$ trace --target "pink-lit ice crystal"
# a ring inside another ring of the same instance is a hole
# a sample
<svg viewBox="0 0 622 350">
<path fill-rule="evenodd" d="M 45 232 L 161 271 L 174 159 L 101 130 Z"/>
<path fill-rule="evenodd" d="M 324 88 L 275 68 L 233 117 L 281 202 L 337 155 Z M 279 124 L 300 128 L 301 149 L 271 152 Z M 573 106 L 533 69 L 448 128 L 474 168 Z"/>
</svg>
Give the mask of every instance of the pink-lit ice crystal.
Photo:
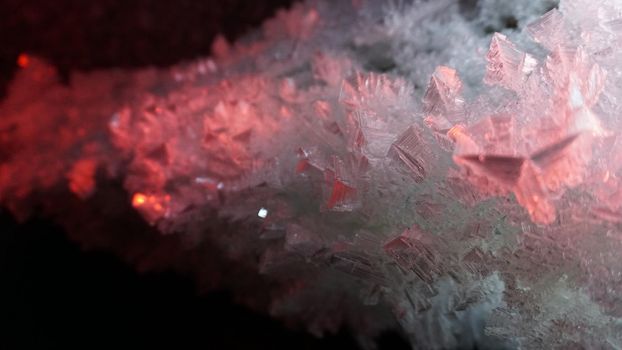
<svg viewBox="0 0 622 350">
<path fill-rule="evenodd" d="M 98 181 L 119 180 L 128 194 L 128 202 L 150 223 L 189 242 L 179 257 L 201 280 L 208 249 L 218 249 L 234 268 L 235 282 L 222 278 L 230 288 L 248 288 L 240 294 L 281 318 L 300 321 L 315 334 L 336 331 L 344 322 L 357 331 L 365 344 L 382 330 L 399 327 L 416 348 L 435 349 L 458 348 L 622 348 L 621 258 L 622 240 L 622 142 L 619 136 L 622 94 L 621 3 L 613 0 L 562 0 L 554 10 L 550 0 L 454 2 L 419 1 L 383 8 L 375 1 L 317 1 L 298 4 L 264 24 L 261 32 L 234 44 L 217 38 L 213 57 L 161 70 L 109 71 L 73 75 L 68 86 L 60 84 L 53 67 L 31 56 L 19 57 L 20 70 L 0 108 L 0 203 L 25 216 L 31 200 L 62 188 L 83 201 L 101 190 Z"/>
</svg>

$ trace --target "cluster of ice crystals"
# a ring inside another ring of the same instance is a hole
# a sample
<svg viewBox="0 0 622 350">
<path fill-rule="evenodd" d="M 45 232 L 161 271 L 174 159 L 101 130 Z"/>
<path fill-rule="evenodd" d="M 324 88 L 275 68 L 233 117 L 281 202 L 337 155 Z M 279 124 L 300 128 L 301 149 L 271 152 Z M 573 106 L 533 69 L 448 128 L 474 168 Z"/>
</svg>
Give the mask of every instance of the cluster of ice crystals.
<svg viewBox="0 0 622 350">
<path fill-rule="evenodd" d="M 0 201 L 19 212 L 29 194 L 63 184 L 82 199 L 97 191 L 97 176 L 122 179 L 133 206 L 164 233 L 186 234 L 211 230 L 212 214 L 244 228 L 233 234 L 205 235 L 236 264 L 243 265 L 274 286 L 270 311 L 274 316 L 302 320 L 314 334 L 337 330 L 343 322 L 359 332 L 363 343 L 383 329 L 399 326 L 415 348 L 592 348 L 615 349 L 622 347 L 622 258 L 622 141 L 619 136 L 622 92 L 622 3 L 614 0 L 564 0 L 555 9 L 550 1 L 421 1 L 384 8 L 373 1 L 317 1 L 297 5 L 266 23 L 261 34 L 232 45 L 221 38 L 214 43 L 214 57 L 160 71 L 104 72 L 74 76 L 69 86 L 58 85 L 52 68 L 34 59 L 19 74 L 0 110 Z"/>
</svg>

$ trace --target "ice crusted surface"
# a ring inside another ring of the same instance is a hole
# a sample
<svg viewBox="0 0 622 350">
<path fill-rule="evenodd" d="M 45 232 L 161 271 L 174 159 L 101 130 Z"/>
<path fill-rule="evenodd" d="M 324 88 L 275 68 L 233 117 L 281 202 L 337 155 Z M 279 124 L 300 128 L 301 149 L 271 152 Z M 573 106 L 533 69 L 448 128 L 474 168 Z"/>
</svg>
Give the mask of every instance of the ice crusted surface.
<svg viewBox="0 0 622 350">
<path fill-rule="evenodd" d="M 77 197 L 87 198 L 97 191 L 96 177 L 122 179 L 133 206 L 163 233 L 192 236 L 191 241 L 210 239 L 235 264 L 243 265 L 271 285 L 270 314 L 299 322 L 318 335 L 349 324 L 365 345 L 381 330 L 398 326 L 415 348 L 618 349 L 622 347 L 622 182 L 622 142 L 619 138 L 622 90 L 622 2 L 610 0 L 523 1 L 420 1 L 386 7 L 375 1 L 312 1 L 280 13 L 253 36 L 232 45 L 221 38 L 214 43 L 214 56 L 163 70 L 113 71 L 74 75 L 69 86 L 59 84 L 53 68 L 35 58 L 19 73 L 0 109 L 0 202 L 25 216 L 31 195 L 66 185 Z M 203 236 L 217 220 L 237 224 L 237 231 Z"/>
</svg>

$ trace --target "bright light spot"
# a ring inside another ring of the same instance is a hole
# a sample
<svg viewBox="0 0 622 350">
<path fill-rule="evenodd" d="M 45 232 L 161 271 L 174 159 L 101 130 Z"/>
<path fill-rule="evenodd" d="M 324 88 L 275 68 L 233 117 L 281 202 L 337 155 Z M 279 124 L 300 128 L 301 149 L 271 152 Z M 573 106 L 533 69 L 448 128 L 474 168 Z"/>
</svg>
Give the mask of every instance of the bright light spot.
<svg viewBox="0 0 622 350">
<path fill-rule="evenodd" d="M 460 125 L 456 125 L 452 127 L 447 133 L 448 136 L 451 140 L 456 141 L 462 136 L 464 136 L 464 127 Z"/>
<path fill-rule="evenodd" d="M 20 53 L 17 59 L 17 65 L 21 68 L 25 68 L 29 65 L 30 59 L 28 55 L 24 53 Z"/>
<path fill-rule="evenodd" d="M 257 215 L 261 218 L 266 218 L 268 213 L 268 210 L 264 208 L 261 208 L 258 213 Z"/>
<path fill-rule="evenodd" d="M 135 193 L 132 199 L 132 204 L 134 207 L 138 207 L 144 205 L 147 199 L 147 196 L 141 193 Z"/>
<path fill-rule="evenodd" d="M 584 105 L 584 101 L 583 96 L 575 79 L 571 79 L 571 85 L 569 99 L 569 103 L 572 108 L 577 109 L 583 106 Z"/>
</svg>

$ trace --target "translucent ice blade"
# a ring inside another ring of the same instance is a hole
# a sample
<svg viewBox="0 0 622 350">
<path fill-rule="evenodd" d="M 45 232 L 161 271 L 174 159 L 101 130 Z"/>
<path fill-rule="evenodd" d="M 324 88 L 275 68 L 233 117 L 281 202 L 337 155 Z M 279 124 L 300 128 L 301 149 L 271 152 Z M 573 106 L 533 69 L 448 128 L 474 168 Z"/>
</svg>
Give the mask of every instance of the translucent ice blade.
<svg viewBox="0 0 622 350">
<path fill-rule="evenodd" d="M 444 66 L 438 66 L 430 79 L 430 81 L 424 97 L 424 113 L 427 115 L 441 115 L 446 113 L 461 106 L 463 102 L 461 95 L 462 87 L 462 83 L 455 70 Z"/>
<path fill-rule="evenodd" d="M 562 158 L 565 154 L 570 145 L 581 135 L 579 134 L 574 134 L 566 137 L 538 151 L 531 155 L 531 159 L 537 166 L 541 168 L 545 168 L 549 165 Z"/>
<path fill-rule="evenodd" d="M 480 175 L 488 177 L 507 186 L 513 186 L 518 180 L 521 174 L 521 169 L 525 159 L 520 157 L 489 155 L 462 155 L 456 157 L 456 162 L 467 166 L 474 169 Z"/>
<path fill-rule="evenodd" d="M 410 174 L 416 182 L 422 182 L 426 177 L 428 172 L 427 167 L 429 166 L 426 161 L 427 153 L 427 146 L 423 144 L 421 136 L 418 130 L 413 125 L 405 131 L 391 147 L 389 154 L 390 157 L 407 168 Z"/>
<path fill-rule="evenodd" d="M 357 193 L 356 189 L 347 185 L 339 180 L 335 179 L 333 182 L 331 191 L 330 196 L 327 203 L 327 208 L 331 210 L 342 211 L 351 211 L 356 204 L 357 198 Z"/>
<path fill-rule="evenodd" d="M 452 128 L 448 133 L 456 142 L 456 155 L 513 155 L 519 153 L 520 139 L 515 120 L 511 115 L 495 115 L 483 118 L 475 124 L 466 129 L 459 126 Z"/>
<path fill-rule="evenodd" d="M 388 255 L 397 263 L 399 267 L 405 271 L 410 271 L 415 274 L 418 278 L 427 283 L 431 283 L 436 275 L 440 272 L 441 268 L 436 251 L 435 243 L 436 239 L 428 233 L 422 230 L 419 226 L 415 225 L 398 236 L 385 243 L 383 247 L 384 251 Z"/>
<path fill-rule="evenodd" d="M 486 75 L 484 80 L 486 84 L 495 85 L 499 85 L 512 90 L 519 90 L 526 79 L 536 66 L 537 62 L 532 56 L 517 49 L 513 43 L 503 34 L 495 33 L 492 39 L 487 57 L 488 62 Z"/>
<path fill-rule="evenodd" d="M 539 43 L 547 49 L 552 51 L 556 47 L 567 43 L 567 36 L 566 38 L 567 29 L 565 25 L 563 17 L 557 9 L 553 9 L 538 19 L 527 26 L 527 31 L 535 41 Z"/>
<path fill-rule="evenodd" d="M 548 224 L 554 221 L 556 217 L 556 211 L 554 206 L 550 203 L 545 190 L 540 180 L 540 175 L 536 169 L 532 166 L 530 162 L 527 162 L 524 167 L 518 183 L 514 191 L 518 202 L 527 210 L 532 220 L 537 223 L 544 224 Z"/>
<path fill-rule="evenodd" d="M 325 193 L 326 197 L 325 208 L 332 211 L 352 211 L 361 205 L 358 189 L 356 187 L 357 179 L 366 169 L 361 168 L 361 164 L 356 162 L 357 159 L 349 158 L 345 161 L 337 157 L 332 157 L 332 164 L 330 169 L 326 169 L 324 173 L 324 179 L 327 186 Z"/>
<path fill-rule="evenodd" d="M 548 191 L 554 193 L 565 187 L 573 187 L 579 184 L 583 181 L 585 176 L 589 171 L 588 165 L 592 157 L 592 151 L 594 138 L 588 133 L 580 133 L 567 136 L 550 145 L 548 145 L 531 156 L 533 165 L 540 171 L 540 182 L 545 186 Z"/>
</svg>

